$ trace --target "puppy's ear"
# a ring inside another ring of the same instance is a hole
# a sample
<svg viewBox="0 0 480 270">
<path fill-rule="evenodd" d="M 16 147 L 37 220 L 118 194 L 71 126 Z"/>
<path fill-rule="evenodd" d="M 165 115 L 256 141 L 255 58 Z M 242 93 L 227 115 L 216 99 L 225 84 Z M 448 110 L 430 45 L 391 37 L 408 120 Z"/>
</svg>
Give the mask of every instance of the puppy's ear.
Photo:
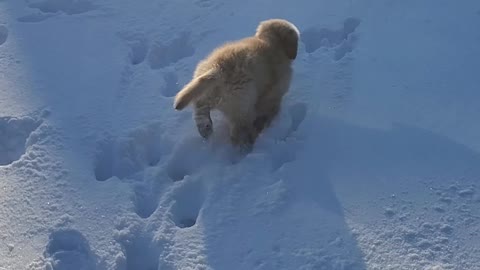
<svg viewBox="0 0 480 270">
<path fill-rule="evenodd" d="M 287 57 L 292 60 L 296 59 L 297 55 L 298 45 L 298 41 L 297 37 L 289 36 L 285 38 L 284 38 L 282 44 L 286 53 Z"/>
</svg>

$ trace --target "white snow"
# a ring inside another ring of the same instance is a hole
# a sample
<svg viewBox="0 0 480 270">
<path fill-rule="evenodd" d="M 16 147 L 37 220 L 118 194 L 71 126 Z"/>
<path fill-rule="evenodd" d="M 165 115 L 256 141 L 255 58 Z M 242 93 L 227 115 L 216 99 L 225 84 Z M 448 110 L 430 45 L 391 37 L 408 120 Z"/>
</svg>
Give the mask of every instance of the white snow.
<svg viewBox="0 0 480 270">
<path fill-rule="evenodd" d="M 475 0 L 450 1 L 444 0 L 401 1 L 383 0 L 222 1 L 218 0 L 0 0 L 0 269 L 113 270 L 235 269 L 410 270 L 480 269 L 480 105 L 480 2 Z M 277 120 L 258 140 L 252 153 L 241 159 L 227 143 L 224 124 L 216 120 L 214 137 L 208 143 L 199 138 L 189 110 L 178 112 L 173 109 L 173 96 L 191 77 L 195 64 L 219 44 L 253 34 L 259 21 L 271 18 L 284 18 L 297 25 L 302 38 L 294 68 L 294 79 Z"/>
</svg>

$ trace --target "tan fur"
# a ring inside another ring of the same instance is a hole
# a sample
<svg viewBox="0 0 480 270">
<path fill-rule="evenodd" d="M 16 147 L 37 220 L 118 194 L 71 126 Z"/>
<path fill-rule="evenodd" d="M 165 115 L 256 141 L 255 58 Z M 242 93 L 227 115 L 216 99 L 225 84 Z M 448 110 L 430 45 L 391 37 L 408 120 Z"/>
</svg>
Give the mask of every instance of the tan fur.
<svg viewBox="0 0 480 270">
<path fill-rule="evenodd" d="M 271 19 L 260 23 L 254 36 L 227 43 L 217 48 L 204 59 L 197 64 L 192 80 L 175 96 L 174 109 L 181 110 L 193 102 L 194 108 L 194 118 L 199 132 L 202 137 L 207 138 L 213 133 L 210 111 L 216 109 L 222 112 L 229 121 L 231 140 L 233 144 L 249 147 L 253 145 L 259 133 L 270 124 L 279 111 L 282 99 L 289 88 L 292 73 L 291 64 L 297 55 L 299 35 L 298 29 L 288 21 L 280 19 Z"/>
</svg>

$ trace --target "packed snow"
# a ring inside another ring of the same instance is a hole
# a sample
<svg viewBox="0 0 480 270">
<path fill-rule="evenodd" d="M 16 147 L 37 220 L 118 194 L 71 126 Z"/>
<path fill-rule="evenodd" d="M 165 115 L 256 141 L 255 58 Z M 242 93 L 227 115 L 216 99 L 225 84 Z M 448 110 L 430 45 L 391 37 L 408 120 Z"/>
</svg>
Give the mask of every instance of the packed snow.
<svg viewBox="0 0 480 270">
<path fill-rule="evenodd" d="M 480 269 L 480 105 L 480 0 L 421 0 L 371 0 L 231 1 L 209 0 L 0 0 L 0 270 L 102 270 L 275 269 L 310 270 L 471 270 Z M 214 136 L 206 142 L 199 136 L 191 115 L 191 108 L 181 112 L 173 110 L 173 97 L 190 79 L 197 62 L 222 43 L 252 35 L 260 21 L 272 18 L 285 18 L 296 25 L 302 34 L 291 87 L 272 126 L 262 134 L 251 152 L 242 158 L 229 144 L 221 114 L 215 114 Z"/>
</svg>

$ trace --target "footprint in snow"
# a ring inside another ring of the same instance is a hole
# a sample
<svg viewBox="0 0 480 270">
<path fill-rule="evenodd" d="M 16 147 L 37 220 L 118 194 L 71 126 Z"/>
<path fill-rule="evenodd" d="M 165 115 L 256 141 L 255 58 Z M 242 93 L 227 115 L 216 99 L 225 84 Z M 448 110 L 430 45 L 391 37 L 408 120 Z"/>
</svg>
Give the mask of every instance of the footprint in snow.
<svg viewBox="0 0 480 270">
<path fill-rule="evenodd" d="M 21 118 L 7 117 L 0 117 L 0 166 L 8 165 L 20 159 L 20 158 L 26 151 L 26 142 L 34 130 L 38 128 L 41 122 L 28 117 Z"/>
<path fill-rule="evenodd" d="M 150 166 L 156 165 L 161 159 L 163 153 L 170 148 L 169 144 L 162 141 L 162 137 L 164 129 L 160 123 L 154 123 L 136 129 L 127 135 L 116 138 L 112 138 L 108 137 L 98 142 L 98 151 L 96 155 L 94 174 L 98 181 L 104 181 L 114 176 L 121 178 L 130 177 Z"/>
<path fill-rule="evenodd" d="M 44 253 L 47 264 L 46 269 L 64 270 L 92 270 L 96 269 L 96 259 L 90 248 L 88 241 L 81 233 L 73 229 L 62 229 L 53 232 L 49 237 L 49 240 Z"/>
<path fill-rule="evenodd" d="M 352 52 L 354 48 L 355 38 L 354 33 L 360 24 L 360 19 L 352 17 L 344 20 L 342 29 L 334 30 L 326 28 L 316 29 L 318 28 L 311 28 L 302 33 L 302 40 L 305 45 L 306 53 L 312 53 L 322 47 L 335 49 L 333 57 L 335 61 L 338 61 L 345 57 L 347 53 Z"/>
<path fill-rule="evenodd" d="M 133 204 L 134 202 L 135 212 L 139 217 L 144 218 L 148 218 L 154 213 L 158 206 L 161 194 L 161 186 L 157 185 L 158 181 L 155 181 L 152 185 L 152 183 L 148 184 L 144 183 L 137 183 L 134 187 Z"/>
<path fill-rule="evenodd" d="M 196 133 L 196 129 L 192 128 L 193 135 L 181 140 L 174 148 L 173 152 L 167 165 L 167 175 L 174 181 L 179 181 L 184 179 L 188 175 L 193 175 L 197 173 L 203 168 L 213 165 L 222 165 L 227 166 L 235 163 L 242 159 L 245 155 L 234 148 L 230 143 L 228 133 L 228 128 L 219 115 L 212 114 L 214 126 L 214 131 L 211 137 L 206 141 Z"/>
<path fill-rule="evenodd" d="M 208 162 L 212 151 L 209 151 L 208 146 L 201 137 L 192 137 L 185 140 L 178 144 L 174 150 L 171 158 L 167 166 L 167 173 L 170 178 L 174 181 L 178 181 L 183 180 L 185 176 L 190 175 L 194 173 Z"/>
<path fill-rule="evenodd" d="M 130 40 L 129 45 L 131 50 L 130 51 L 129 57 L 132 65 L 137 65 L 143 63 L 146 58 L 148 51 L 148 45 L 146 39 L 142 37 L 137 38 L 139 39 Z"/>
<path fill-rule="evenodd" d="M 182 228 L 188 228 L 194 226 L 196 223 L 204 201 L 206 196 L 206 189 L 199 180 L 194 182 L 189 182 L 180 187 L 176 190 L 173 198 L 175 202 L 170 210 L 171 218 L 177 227 Z"/>
<path fill-rule="evenodd" d="M 148 41 L 146 36 L 142 33 L 136 32 L 123 31 L 118 33 L 118 36 L 127 44 L 130 49 L 128 56 L 131 65 L 138 65 L 144 62 L 148 53 L 149 47 Z"/>
<path fill-rule="evenodd" d="M 117 267 L 114 269 L 135 270 L 157 270 L 159 266 L 159 259 L 161 252 L 160 248 L 156 244 L 153 238 L 151 230 L 147 230 L 140 225 L 131 223 L 126 221 L 121 222 L 125 222 L 126 228 L 121 228 L 116 234 L 115 239 L 122 247 L 122 254 L 117 257 Z"/>
<path fill-rule="evenodd" d="M 147 59 L 151 69 L 160 69 L 168 66 L 179 61 L 184 58 L 189 57 L 193 55 L 195 51 L 190 39 L 190 33 L 184 32 L 173 38 L 173 39 L 166 43 L 157 41 L 151 47 Z"/>
</svg>

